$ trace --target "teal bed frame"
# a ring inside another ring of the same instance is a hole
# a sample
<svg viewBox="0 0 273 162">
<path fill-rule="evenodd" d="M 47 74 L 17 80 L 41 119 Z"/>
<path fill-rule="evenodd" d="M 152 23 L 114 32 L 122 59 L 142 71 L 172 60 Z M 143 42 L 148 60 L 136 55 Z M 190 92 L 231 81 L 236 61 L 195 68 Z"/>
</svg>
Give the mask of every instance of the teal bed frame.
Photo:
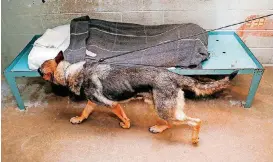
<svg viewBox="0 0 273 162">
<path fill-rule="evenodd" d="M 252 80 L 248 94 L 246 100 L 244 107 L 247 108 L 251 107 L 251 105 L 258 87 L 264 71 L 264 68 L 245 44 L 235 32 L 227 32 L 221 31 L 219 32 L 209 32 L 209 39 L 208 50 L 210 53 L 210 58 L 202 63 L 203 69 L 191 69 L 169 68 L 170 71 L 183 75 L 218 75 L 229 74 L 237 70 L 239 71 L 238 74 L 253 74 Z M 4 74 L 9 85 L 12 93 L 14 95 L 20 110 L 24 110 L 25 108 L 24 103 L 20 95 L 16 82 L 16 77 L 40 77 L 37 71 L 33 71 L 28 68 L 28 55 L 32 48 L 34 42 L 41 36 L 37 35 L 32 38 L 32 39 L 6 69 L 5 68 Z"/>
</svg>

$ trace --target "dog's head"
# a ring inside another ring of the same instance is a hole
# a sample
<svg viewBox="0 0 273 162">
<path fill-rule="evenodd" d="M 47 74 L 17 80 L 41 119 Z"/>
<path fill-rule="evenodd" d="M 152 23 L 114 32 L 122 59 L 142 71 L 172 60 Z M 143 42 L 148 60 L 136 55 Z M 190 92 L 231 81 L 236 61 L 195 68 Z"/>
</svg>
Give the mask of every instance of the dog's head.
<svg viewBox="0 0 273 162">
<path fill-rule="evenodd" d="M 63 60 L 64 60 L 63 52 L 61 50 L 58 55 L 53 59 L 48 60 L 43 63 L 39 69 L 38 67 L 38 71 L 40 75 L 41 75 L 43 79 L 51 82 L 54 83 L 54 73 L 56 72 L 58 64 Z"/>
<path fill-rule="evenodd" d="M 51 59 L 44 62 L 38 70 L 39 74 L 41 75 L 44 80 L 48 81 L 57 85 L 68 86 L 68 87 L 70 90 L 71 91 L 78 95 L 80 95 L 81 86 L 83 82 L 83 74 L 79 72 L 77 73 L 73 73 L 74 72 L 72 69 L 72 73 L 69 70 L 70 63 L 64 60 L 63 52 L 62 51 L 53 59 Z M 68 74 L 67 79 L 65 74 Z"/>
</svg>

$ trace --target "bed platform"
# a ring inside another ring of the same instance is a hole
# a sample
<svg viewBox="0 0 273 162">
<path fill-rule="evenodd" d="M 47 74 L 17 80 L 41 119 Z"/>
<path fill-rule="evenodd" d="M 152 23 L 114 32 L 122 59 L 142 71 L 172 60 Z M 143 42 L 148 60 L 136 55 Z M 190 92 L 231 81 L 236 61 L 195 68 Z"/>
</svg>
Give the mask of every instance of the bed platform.
<svg viewBox="0 0 273 162">
<path fill-rule="evenodd" d="M 198 70 L 192 69 L 169 68 L 170 71 L 183 75 L 218 75 L 229 74 L 236 70 L 240 70 L 238 74 L 252 74 L 253 76 L 248 95 L 246 99 L 245 108 L 250 108 L 256 92 L 264 71 L 263 67 L 244 43 L 235 32 L 227 32 L 222 31 L 218 32 L 209 32 L 209 39 L 208 50 L 210 54 L 210 58 L 202 63 L 203 69 Z M 33 71 L 28 68 L 28 55 L 31 50 L 36 39 L 39 38 L 39 34 L 33 37 L 33 38 L 19 54 L 5 70 L 4 74 L 13 94 L 14 95 L 20 110 L 24 110 L 25 108 L 24 103 L 20 95 L 16 82 L 16 77 L 40 77 L 37 71 Z"/>
</svg>

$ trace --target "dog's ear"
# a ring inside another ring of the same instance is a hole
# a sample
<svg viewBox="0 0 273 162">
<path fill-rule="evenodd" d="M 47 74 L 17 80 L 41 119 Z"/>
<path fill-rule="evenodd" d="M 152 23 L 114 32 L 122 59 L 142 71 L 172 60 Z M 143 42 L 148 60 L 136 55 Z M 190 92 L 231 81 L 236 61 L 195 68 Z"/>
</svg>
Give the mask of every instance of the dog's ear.
<svg viewBox="0 0 273 162">
<path fill-rule="evenodd" d="M 61 50 L 55 58 L 56 63 L 58 64 L 63 60 L 64 60 L 63 52 Z"/>
</svg>

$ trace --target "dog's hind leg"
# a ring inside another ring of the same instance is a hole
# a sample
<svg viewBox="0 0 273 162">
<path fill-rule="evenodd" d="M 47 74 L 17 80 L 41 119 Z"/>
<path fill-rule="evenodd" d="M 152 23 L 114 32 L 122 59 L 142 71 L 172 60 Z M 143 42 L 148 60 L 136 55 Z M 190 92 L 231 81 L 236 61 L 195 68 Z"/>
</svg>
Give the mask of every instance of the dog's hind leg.
<svg viewBox="0 0 273 162">
<path fill-rule="evenodd" d="M 184 99 L 184 94 L 182 90 L 178 90 L 177 100 L 177 105 L 175 110 L 174 117 L 170 119 L 173 119 L 169 121 L 169 124 L 176 125 L 186 124 L 192 127 L 193 128 L 192 135 L 192 143 L 196 144 L 197 143 L 199 142 L 199 133 L 201 124 L 201 120 L 197 118 L 193 118 L 189 117 L 185 114 L 183 110 L 185 102 Z"/>
<path fill-rule="evenodd" d="M 162 119 L 163 119 L 163 123 L 158 124 L 153 126 L 149 128 L 149 131 L 152 133 L 160 133 L 167 129 L 171 127 L 171 125 L 167 122 L 172 113 L 173 109 L 172 107 L 174 107 L 176 98 L 175 96 L 177 96 L 176 90 L 170 87 L 167 87 L 168 91 L 165 91 L 165 86 L 164 89 L 153 89 L 153 98 L 155 106 L 155 108 L 157 111 L 158 116 Z"/>
<path fill-rule="evenodd" d="M 127 129 L 130 128 L 130 120 L 126 115 L 123 109 L 120 104 L 116 103 L 111 107 L 111 111 L 118 117 L 119 117 L 119 119 L 123 122 L 120 122 L 120 126 L 123 128 Z"/>
<path fill-rule="evenodd" d="M 197 144 L 199 141 L 199 135 L 201 124 L 201 120 L 197 118 L 195 118 L 187 117 L 187 124 L 192 127 L 193 127 L 192 138 L 192 142 L 193 144 Z"/>
<path fill-rule="evenodd" d="M 193 144 L 197 144 L 199 141 L 199 133 L 201 124 L 201 120 L 197 118 L 193 118 L 186 116 L 186 115 L 183 111 L 177 110 L 176 113 L 176 120 L 172 120 L 168 121 L 169 124 L 174 125 L 179 125 L 186 124 L 192 127 L 193 128 L 192 133 L 192 142 Z"/>
<path fill-rule="evenodd" d="M 96 105 L 95 103 L 92 103 L 89 99 L 86 106 L 79 117 L 78 116 L 74 117 L 71 118 L 70 121 L 72 124 L 77 124 L 81 123 L 81 122 L 89 117 L 89 116 L 93 111 Z"/>
<path fill-rule="evenodd" d="M 150 132 L 155 133 L 159 133 L 175 125 L 187 124 L 188 125 L 192 127 L 193 127 L 192 138 L 192 143 L 198 143 L 199 139 L 199 133 L 200 129 L 201 121 L 200 119 L 188 117 L 183 111 L 184 105 L 184 94 L 182 90 L 179 89 L 174 92 L 169 94 L 167 93 L 163 93 L 156 90 L 154 91 L 153 92 L 155 103 L 156 108 L 159 116 L 160 117 L 166 121 L 165 123 L 161 125 L 156 125 L 149 128 Z"/>
</svg>

